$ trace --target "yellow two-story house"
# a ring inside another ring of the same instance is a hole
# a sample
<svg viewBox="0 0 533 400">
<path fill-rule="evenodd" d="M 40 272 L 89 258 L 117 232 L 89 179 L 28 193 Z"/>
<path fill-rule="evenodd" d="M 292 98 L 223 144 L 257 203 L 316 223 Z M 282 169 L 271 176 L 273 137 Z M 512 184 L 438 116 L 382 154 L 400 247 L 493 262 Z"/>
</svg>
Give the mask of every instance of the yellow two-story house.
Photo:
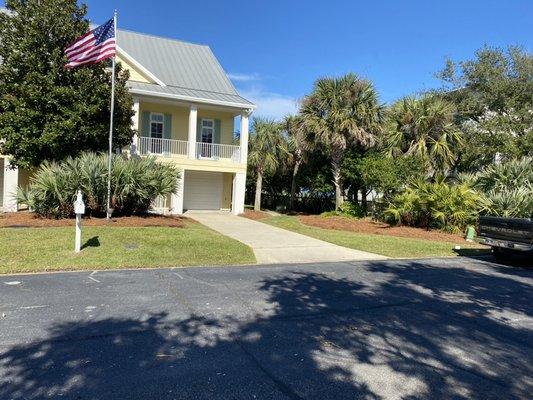
<svg viewBox="0 0 533 400">
<path fill-rule="evenodd" d="M 195 44 L 123 30 L 117 30 L 117 60 L 130 74 L 128 86 L 134 98 L 134 115 L 132 123 L 137 133 L 134 137 L 129 151 L 132 156 L 155 156 L 162 162 L 172 163 L 181 170 L 178 194 L 157 200 L 153 210 L 164 213 L 181 214 L 187 210 L 226 210 L 238 215 L 244 211 L 248 142 L 249 117 L 255 106 L 239 95 L 219 63 L 208 46 Z M 15 199 L 16 187 L 27 182 L 27 172 L 8 168 L 9 160 L 3 157 L 0 161 L 0 203 L 6 211 L 17 211 L 17 204 Z"/>
</svg>

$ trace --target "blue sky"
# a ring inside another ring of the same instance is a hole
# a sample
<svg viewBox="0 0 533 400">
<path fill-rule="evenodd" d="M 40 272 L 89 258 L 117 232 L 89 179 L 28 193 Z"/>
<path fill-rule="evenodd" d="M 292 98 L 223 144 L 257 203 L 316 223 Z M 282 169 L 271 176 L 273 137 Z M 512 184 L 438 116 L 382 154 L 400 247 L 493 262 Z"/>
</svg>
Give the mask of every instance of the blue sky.
<svg viewBox="0 0 533 400">
<path fill-rule="evenodd" d="M 464 0 L 460 1 L 392 0 L 357 1 L 353 0 L 265 0 L 261 1 L 209 0 L 184 1 L 162 0 L 148 2 L 139 0 L 87 0 L 90 20 L 98 24 L 111 16 L 114 8 L 119 10 L 119 27 L 209 45 L 233 80 L 241 94 L 258 103 L 257 113 L 277 117 L 294 110 L 296 100 L 310 91 L 316 77 L 336 75 L 351 71 L 370 79 L 377 85 L 382 102 L 390 102 L 404 95 L 440 86 L 433 74 L 442 68 L 446 56 L 459 60 L 472 57 L 475 50 L 485 45 L 497 46 L 520 45 L 531 52 L 533 46 L 533 0 Z"/>
</svg>

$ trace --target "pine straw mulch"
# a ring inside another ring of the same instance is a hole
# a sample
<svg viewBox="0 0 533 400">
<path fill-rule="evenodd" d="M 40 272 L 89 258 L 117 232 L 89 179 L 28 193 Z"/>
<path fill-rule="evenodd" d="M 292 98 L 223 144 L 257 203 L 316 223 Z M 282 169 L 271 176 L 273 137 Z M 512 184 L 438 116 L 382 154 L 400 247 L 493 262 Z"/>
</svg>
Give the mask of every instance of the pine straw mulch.
<svg viewBox="0 0 533 400">
<path fill-rule="evenodd" d="M 467 242 L 461 235 L 448 233 L 436 230 L 427 230 L 419 228 L 400 226 L 392 226 L 382 222 L 379 222 L 368 219 L 359 219 L 335 216 L 325 217 L 317 215 L 300 215 L 298 217 L 301 223 L 305 225 L 321 228 L 363 233 L 393 236 L 428 240 L 432 241 L 461 242 Z"/>
<path fill-rule="evenodd" d="M 135 216 L 111 218 L 110 223 L 104 218 L 83 218 L 82 222 L 84 226 L 101 226 L 124 227 L 170 227 L 183 228 L 188 223 L 195 222 L 190 219 L 184 217 L 172 216 L 167 216 L 150 214 Z M 0 214 L 0 228 L 53 227 L 73 227 L 75 223 L 73 218 L 63 219 L 51 219 L 41 217 L 34 213 L 25 211 Z"/>
</svg>

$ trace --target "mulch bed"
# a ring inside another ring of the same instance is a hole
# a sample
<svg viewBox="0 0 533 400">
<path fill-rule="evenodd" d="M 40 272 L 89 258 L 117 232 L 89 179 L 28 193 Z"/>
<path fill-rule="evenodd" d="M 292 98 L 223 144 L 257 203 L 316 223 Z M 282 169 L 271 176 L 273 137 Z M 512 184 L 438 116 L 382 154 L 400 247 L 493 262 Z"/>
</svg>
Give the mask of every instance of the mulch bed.
<svg viewBox="0 0 533 400">
<path fill-rule="evenodd" d="M 394 236 L 409 238 L 422 239 L 434 241 L 459 242 L 466 242 L 462 236 L 443 232 L 436 230 L 427 230 L 419 228 L 400 226 L 391 226 L 385 223 L 374 221 L 367 219 L 360 219 L 341 217 L 325 217 L 314 215 L 302 215 L 298 217 L 301 223 L 310 226 L 322 228 L 354 232 L 383 235 Z"/>
<path fill-rule="evenodd" d="M 104 218 L 83 218 L 83 226 L 102 226 L 125 227 L 173 227 L 180 228 L 184 227 L 186 223 L 192 223 L 193 221 L 185 217 L 171 216 L 166 216 L 150 214 L 140 216 L 120 217 L 112 218 L 109 222 Z M 0 228 L 51 227 L 73 227 L 75 223 L 75 219 L 52 219 L 44 218 L 30 212 L 24 211 L 21 212 L 0 214 Z"/>
<path fill-rule="evenodd" d="M 254 220 L 260 220 L 266 218 L 271 216 L 268 213 L 260 211 L 249 210 L 245 210 L 244 213 L 241 214 L 241 216 Z"/>
</svg>

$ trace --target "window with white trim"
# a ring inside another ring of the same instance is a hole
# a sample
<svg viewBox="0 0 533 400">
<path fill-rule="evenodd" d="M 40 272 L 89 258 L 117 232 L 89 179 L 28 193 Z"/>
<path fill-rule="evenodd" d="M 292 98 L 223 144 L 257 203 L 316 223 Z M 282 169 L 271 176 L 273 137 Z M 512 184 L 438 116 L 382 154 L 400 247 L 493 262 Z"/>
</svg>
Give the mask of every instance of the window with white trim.
<svg viewBox="0 0 533 400">
<path fill-rule="evenodd" d="M 204 143 L 213 143 L 214 137 L 214 120 L 210 119 L 202 119 L 201 128 L 201 142 Z"/>
<path fill-rule="evenodd" d="M 159 139 L 163 138 L 164 126 L 164 115 L 159 113 L 150 113 L 150 136 L 153 138 L 159 138 Z"/>
</svg>

